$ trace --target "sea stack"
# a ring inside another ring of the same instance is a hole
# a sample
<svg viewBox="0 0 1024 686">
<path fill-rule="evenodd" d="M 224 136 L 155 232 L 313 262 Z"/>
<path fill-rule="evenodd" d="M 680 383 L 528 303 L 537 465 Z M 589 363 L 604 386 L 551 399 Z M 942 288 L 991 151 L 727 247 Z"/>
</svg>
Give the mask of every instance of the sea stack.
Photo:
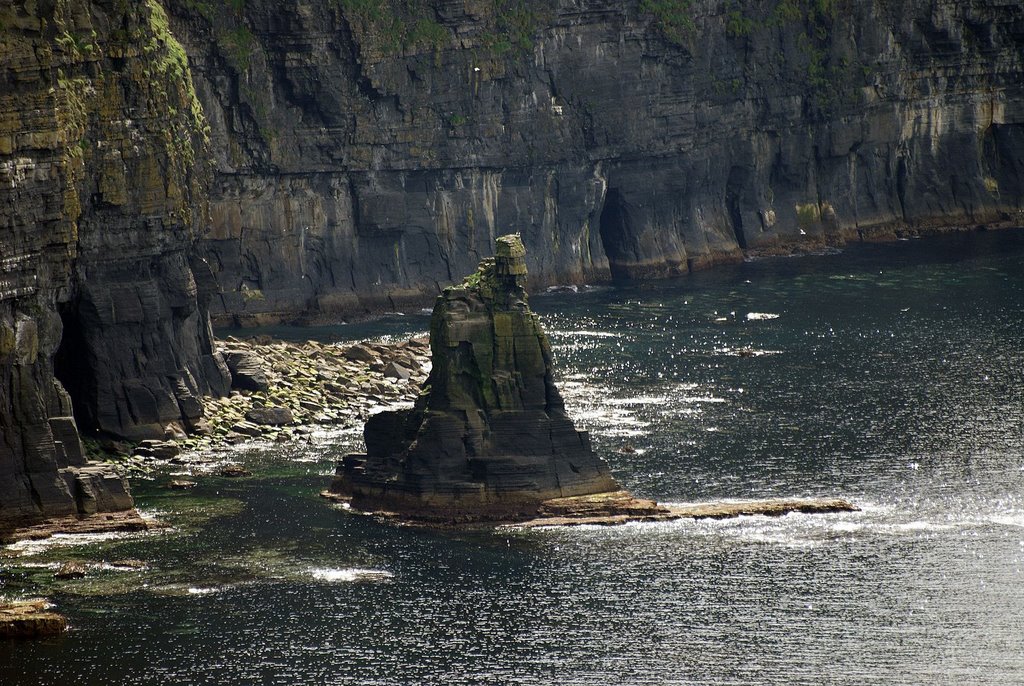
<svg viewBox="0 0 1024 686">
<path fill-rule="evenodd" d="M 527 306 L 525 250 L 518 234 L 497 238 L 495 256 L 481 261 L 478 271 L 458 285 L 446 288 L 436 301 L 431 322 L 432 371 L 413 409 L 382 412 L 368 419 L 364 431 L 367 453 L 345 455 L 329 492 L 361 510 L 393 513 L 414 519 L 455 521 L 524 519 L 542 515 L 545 501 L 598 494 L 622 495 L 606 464 L 592 450 L 587 432 L 576 430 L 554 382 L 551 347 L 538 319 Z"/>
</svg>

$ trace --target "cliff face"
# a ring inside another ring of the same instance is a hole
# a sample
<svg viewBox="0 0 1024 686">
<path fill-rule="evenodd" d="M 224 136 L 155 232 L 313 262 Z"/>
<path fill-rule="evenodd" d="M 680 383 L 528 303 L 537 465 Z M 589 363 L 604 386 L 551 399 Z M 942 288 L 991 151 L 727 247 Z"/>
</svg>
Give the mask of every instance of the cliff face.
<svg viewBox="0 0 1024 686">
<path fill-rule="evenodd" d="M 899 233 L 1024 221 L 1024 7 L 1016 0 L 697 0 L 614 2 L 607 0 L 421 0 L 368 3 L 355 0 L 248 0 L 240 4 L 168 0 L 176 28 L 192 59 L 199 96 L 210 119 L 217 168 L 212 197 L 213 231 L 201 244 L 224 291 L 213 310 L 249 323 L 302 314 L 344 315 L 434 292 L 489 253 L 495 236 L 516 227 L 529 249 L 532 285 L 622 277 L 666 276 L 756 252 L 786 252 Z"/>
<path fill-rule="evenodd" d="M 203 128 L 200 108 L 193 95 L 184 54 L 170 35 L 164 10 L 153 1 L 85 0 L 15 0 L 0 7 L 0 527 L 48 516 L 130 508 L 131 502 L 120 479 L 85 464 L 74 415 L 92 430 L 128 438 L 162 436 L 168 423 L 188 424 L 202 414 L 196 395 L 222 389 L 221 371 L 211 354 L 209 322 L 197 277 L 210 271 L 190 255 L 203 209 Z M 76 487 L 76 474 L 96 472 L 95 478 Z"/>
</svg>

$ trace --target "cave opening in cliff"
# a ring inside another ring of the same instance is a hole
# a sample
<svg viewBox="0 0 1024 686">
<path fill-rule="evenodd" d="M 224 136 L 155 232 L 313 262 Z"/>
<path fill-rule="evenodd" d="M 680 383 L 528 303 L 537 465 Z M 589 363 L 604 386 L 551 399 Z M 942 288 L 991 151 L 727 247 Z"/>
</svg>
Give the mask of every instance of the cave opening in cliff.
<svg viewBox="0 0 1024 686">
<path fill-rule="evenodd" d="M 94 412 L 96 397 L 96 382 L 94 366 L 86 340 L 83 324 L 76 304 L 72 302 L 58 306 L 63 327 L 63 331 L 60 344 L 54 358 L 54 375 L 68 393 L 72 401 L 75 419 L 83 436 L 90 429 L 96 426 Z"/>
<path fill-rule="evenodd" d="M 606 194 L 599 222 L 600 235 L 605 253 L 607 257 L 611 274 L 613 280 L 618 281 L 628 280 L 630 276 L 628 266 L 631 257 L 630 242 L 630 219 L 628 207 L 621 194 L 617 189 L 610 188 Z"/>
</svg>

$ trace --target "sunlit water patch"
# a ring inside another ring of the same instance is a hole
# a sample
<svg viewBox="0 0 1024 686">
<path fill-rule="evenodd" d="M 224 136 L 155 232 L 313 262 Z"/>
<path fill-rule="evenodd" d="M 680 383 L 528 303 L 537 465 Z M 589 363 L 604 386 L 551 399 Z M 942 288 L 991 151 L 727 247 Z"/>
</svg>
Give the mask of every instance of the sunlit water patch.
<svg viewBox="0 0 1024 686">
<path fill-rule="evenodd" d="M 333 583 L 338 582 L 373 581 L 381 581 L 393 579 L 393 574 L 384 570 L 353 568 L 315 568 L 309 571 L 313 579 L 320 581 Z"/>
</svg>

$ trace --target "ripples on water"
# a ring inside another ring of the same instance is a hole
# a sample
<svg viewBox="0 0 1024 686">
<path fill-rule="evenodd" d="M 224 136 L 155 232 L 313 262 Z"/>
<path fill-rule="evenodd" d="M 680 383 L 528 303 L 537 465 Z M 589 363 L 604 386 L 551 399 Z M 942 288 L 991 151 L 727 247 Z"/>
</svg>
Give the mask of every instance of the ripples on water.
<svg viewBox="0 0 1024 686">
<path fill-rule="evenodd" d="M 834 495 L 852 498 L 864 508 L 858 513 L 519 531 L 444 533 L 384 525 L 317 500 L 335 458 L 358 445 L 353 432 L 322 431 L 304 443 L 248 449 L 238 455 L 258 476 L 249 480 L 207 479 L 186 495 L 138 485 L 143 506 L 163 512 L 175 529 L 143 538 L 100 540 L 72 549 L 83 559 L 144 558 L 144 571 L 101 571 L 84 580 L 58 583 L 54 597 L 76 627 L 65 639 L 0 647 L 1 683 L 534 684 L 714 684 L 1020 683 L 1024 675 L 1024 418 L 1022 364 L 1024 239 L 1019 232 L 851 249 L 845 255 L 757 262 L 661 284 L 532 299 L 551 333 L 568 407 L 628 488 L 670 502 L 775 496 Z M 66 545 L 15 548 L 3 561 L 0 592 L 13 596 L 38 583 L 52 590 L 52 564 L 69 555 Z M 356 327 L 318 331 L 326 339 L 364 334 Z M 411 331 L 426 325 L 423 317 L 408 317 Z"/>
</svg>

